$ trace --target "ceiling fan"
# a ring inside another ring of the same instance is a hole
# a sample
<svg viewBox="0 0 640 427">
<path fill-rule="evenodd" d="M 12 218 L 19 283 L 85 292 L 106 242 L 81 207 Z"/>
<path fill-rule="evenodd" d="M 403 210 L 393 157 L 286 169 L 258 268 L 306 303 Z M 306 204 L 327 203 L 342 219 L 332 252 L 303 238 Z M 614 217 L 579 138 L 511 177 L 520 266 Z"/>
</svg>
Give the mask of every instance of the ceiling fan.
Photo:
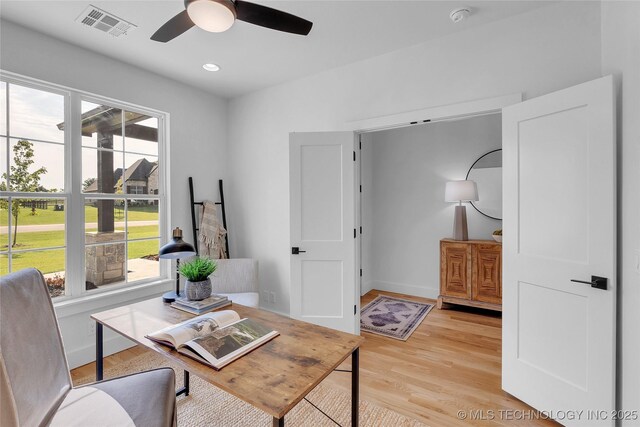
<svg viewBox="0 0 640 427">
<path fill-rule="evenodd" d="M 175 38 L 194 26 L 198 27 L 211 32 L 223 32 L 230 28 L 237 19 L 260 26 L 280 31 L 302 35 L 307 35 L 311 30 L 313 23 L 302 18 L 275 9 L 241 0 L 184 0 L 185 10 L 176 15 L 163 25 L 152 35 L 151 40 L 165 43 Z"/>
</svg>

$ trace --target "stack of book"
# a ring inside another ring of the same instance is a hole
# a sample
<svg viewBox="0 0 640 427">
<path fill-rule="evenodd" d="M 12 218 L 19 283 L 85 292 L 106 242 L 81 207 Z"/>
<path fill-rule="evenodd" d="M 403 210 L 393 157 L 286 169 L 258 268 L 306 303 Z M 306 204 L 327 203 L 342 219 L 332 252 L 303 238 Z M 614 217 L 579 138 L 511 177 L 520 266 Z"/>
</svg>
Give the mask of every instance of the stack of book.
<svg viewBox="0 0 640 427">
<path fill-rule="evenodd" d="M 172 307 L 194 314 L 200 314 L 226 306 L 231 305 L 231 301 L 226 296 L 214 295 L 199 301 L 191 301 L 186 298 L 183 294 L 170 304 Z"/>
</svg>

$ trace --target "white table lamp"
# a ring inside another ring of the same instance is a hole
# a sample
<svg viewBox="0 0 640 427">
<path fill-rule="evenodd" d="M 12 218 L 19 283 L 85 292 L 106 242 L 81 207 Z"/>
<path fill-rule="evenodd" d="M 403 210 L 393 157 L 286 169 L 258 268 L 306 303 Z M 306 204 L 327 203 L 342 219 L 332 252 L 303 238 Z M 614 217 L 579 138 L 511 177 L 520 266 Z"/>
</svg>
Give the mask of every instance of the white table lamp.
<svg viewBox="0 0 640 427">
<path fill-rule="evenodd" d="M 450 181 L 446 183 L 445 192 L 445 202 L 458 202 L 459 204 L 455 208 L 453 240 L 468 240 L 468 232 L 466 212 L 466 208 L 461 202 L 478 201 L 478 195 L 477 186 L 474 181 L 464 180 L 462 181 Z"/>
</svg>

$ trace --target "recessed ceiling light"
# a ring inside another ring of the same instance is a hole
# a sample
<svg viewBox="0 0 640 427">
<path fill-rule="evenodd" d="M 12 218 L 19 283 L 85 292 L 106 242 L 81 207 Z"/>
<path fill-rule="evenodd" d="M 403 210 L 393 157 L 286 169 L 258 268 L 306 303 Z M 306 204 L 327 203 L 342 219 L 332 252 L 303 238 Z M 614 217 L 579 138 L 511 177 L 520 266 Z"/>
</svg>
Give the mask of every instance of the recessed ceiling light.
<svg viewBox="0 0 640 427">
<path fill-rule="evenodd" d="M 208 71 L 219 71 L 220 69 L 221 68 L 217 65 L 213 63 L 207 63 L 203 65 L 203 69 L 207 70 Z"/>
</svg>

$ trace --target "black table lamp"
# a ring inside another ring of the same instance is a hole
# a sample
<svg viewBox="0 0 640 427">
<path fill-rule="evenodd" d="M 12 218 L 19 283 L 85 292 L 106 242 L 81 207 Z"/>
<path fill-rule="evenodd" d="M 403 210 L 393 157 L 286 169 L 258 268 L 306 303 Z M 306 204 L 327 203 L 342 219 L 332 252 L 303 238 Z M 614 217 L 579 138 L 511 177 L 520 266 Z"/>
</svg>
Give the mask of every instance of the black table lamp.
<svg viewBox="0 0 640 427">
<path fill-rule="evenodd" d="M 185 258 L 191 256 L 196 255 L 196 252 L 193 246 L 182 239 L 182 230 L 177 226 L 173 231 L 172 241 L 166 244 L 160 248 L 159 255 L 160 259 L 176 259 L 176 287 L 175 292 L 173 291 L 168 292 L 163 295 L 163 301 L 167 303 L 175 301 L 180 295 L 179 261 L 181 258 Z"/>
</svg>

